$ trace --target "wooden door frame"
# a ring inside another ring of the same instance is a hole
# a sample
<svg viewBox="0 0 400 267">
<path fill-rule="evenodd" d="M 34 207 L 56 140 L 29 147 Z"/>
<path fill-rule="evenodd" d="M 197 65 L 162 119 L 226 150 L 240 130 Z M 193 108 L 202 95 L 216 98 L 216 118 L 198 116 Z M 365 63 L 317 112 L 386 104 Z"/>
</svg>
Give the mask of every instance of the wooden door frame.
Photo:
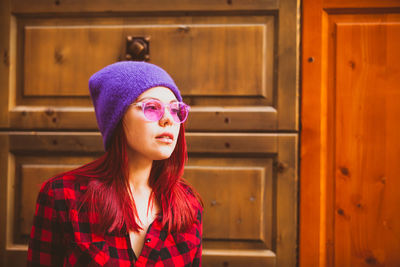
<svg viewBox="0 0 400 267">
<path fill-rule="evenodd" d="M 322 0 L 303 0 L 302 5 L 302 39 L 301 64 L 302 68 L 301 77 L 301 121 L 300 172 L 299 239 L 299 266 L 303 267 L 310 266 L 325 266 L 326 250 L 324 245 L 326 240 L 325 231 L 325 224 L 326 210 L 324 204 L 324 196 L 326 180 L 324 180 L 324 167 L 326 155 L 326 144 L 325 139 L 327 134 L 326 127 L 326 103 L 322 99 L 327 92 L 322 80 L 322 68 L 326 62 L 322 56 Z"/>
</svg>

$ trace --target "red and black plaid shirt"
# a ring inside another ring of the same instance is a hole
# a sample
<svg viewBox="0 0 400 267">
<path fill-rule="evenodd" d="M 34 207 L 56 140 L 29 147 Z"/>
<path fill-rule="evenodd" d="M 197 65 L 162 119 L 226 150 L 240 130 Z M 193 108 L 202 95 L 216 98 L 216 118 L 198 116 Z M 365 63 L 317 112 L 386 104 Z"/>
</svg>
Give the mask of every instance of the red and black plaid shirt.
<svg viewBox="0 0 400 267">
<path fill-rule="evenodd" d="M 79 200 L 86 187 L 75 183 L 75 175 L 65 175 L 53 178 L 43 184 L 37 200 L 35 216 L 30 238 L 28 253 L 28 266 L 142 266 L 201 266 L 202 240 L 202 209 L 198 208 L 198 221 L 185 233 L 169 233 L 161 226 L 161 218 L 157 218 L 150 226 L 145 237 L 145 242 L 141 253 L 137 259 L 132 249 L 128 232 L 125 227 L 121 234 L 116 231 L 100 236 L 93 233 L 86 209 L 81 209 L 78 214 Z M 187 197 L 194 197 L 189 192 Z"/>
</svg>

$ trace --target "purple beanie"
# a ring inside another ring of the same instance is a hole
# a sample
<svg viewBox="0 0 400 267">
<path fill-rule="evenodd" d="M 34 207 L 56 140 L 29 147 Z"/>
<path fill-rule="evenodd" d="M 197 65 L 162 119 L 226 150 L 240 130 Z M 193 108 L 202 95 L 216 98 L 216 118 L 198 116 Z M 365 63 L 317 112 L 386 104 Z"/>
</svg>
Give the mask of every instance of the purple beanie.
<svg viewBox="0 0 400 267">
<path fill-rule="evenodd" d="M 173 80 L 166 71 L 156 65 L 144 62 L 130 61 L 121 61 L 107 66 L 92 75 L 89 81 L 89 87 L 91 96 L 95 110 L 98 126 L 103 138 L 103 144 L 106 151 L 109 147 L 111 138 L 117 125 L 122 118 L 131 103 L 135 101 L 140 94 L 149 89 L 154 87 L 161 86 L 169 88 L 175 95 L 178 101 L 183 101 L 179 91 Z"/>
</svg>

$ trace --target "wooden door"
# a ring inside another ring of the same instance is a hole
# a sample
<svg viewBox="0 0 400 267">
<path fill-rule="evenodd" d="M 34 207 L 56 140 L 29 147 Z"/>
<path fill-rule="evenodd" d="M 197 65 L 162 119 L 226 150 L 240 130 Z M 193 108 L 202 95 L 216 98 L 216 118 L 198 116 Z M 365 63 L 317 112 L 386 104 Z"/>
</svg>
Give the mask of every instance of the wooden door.
<svg viewBox="0 0 400 267">
<path fill-rule="evenodd" d="M 203 266 L 296 266 L 297 215 L 298 65 L 298 0 L 216 1 L 151 0 L 98 1 L 38 0 L 34 4 L 29 0 L 1 1 L 2 22 L 0 46 L 3 62 L 0 67 L 1 104 L 0 121 L 2 129 L 0 137 L 1 177 L 1 213 L 8 215 L 1 218 L 0 232 L 1 260 L 6 265 L 23 266 L 26 258 L 26 245 L 32 222 L 35 200 L 40 183 L 55 174 L 87 162 L 103 154 L 102 147 L 87 86 L 89 76 L 106 65 L 121 60 L 125 60 L 130 37 L 147 39 L 149 43 L 149 61 L 165 68 L 174 78 L 182 93 L 185 101 L 192 106 L 190 117 L 186 125 L 189 157 L 184 176 L 198 189 L 205 202 Z"/>
<path fill-rule="evenodd" d="M 304 1 L 303 23 L 303 73 L 301 170 L 300 245 L 300 266 L 400 266 L 400 196 L 397 189 L 400 185 L 398 178 L 400 147 L 400 1 L 344 1 L 322 0 L 320 1 Z"/>
</svg>

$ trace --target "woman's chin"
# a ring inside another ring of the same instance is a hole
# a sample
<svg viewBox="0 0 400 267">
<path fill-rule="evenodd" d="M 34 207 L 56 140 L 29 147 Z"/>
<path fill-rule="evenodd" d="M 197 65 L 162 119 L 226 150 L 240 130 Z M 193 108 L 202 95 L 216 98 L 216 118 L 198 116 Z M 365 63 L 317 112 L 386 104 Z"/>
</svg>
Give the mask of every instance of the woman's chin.
<svg viewBox="0 0 400 267">
<path fill-rule="evenodd" d="M 172 152 L 173 151 L 159 151 L 158 153 L 154 154 L 152 158 L 154 159 L 152 160 L 163 160 L 167 159 L 171 156 Z"/>
</svg>

